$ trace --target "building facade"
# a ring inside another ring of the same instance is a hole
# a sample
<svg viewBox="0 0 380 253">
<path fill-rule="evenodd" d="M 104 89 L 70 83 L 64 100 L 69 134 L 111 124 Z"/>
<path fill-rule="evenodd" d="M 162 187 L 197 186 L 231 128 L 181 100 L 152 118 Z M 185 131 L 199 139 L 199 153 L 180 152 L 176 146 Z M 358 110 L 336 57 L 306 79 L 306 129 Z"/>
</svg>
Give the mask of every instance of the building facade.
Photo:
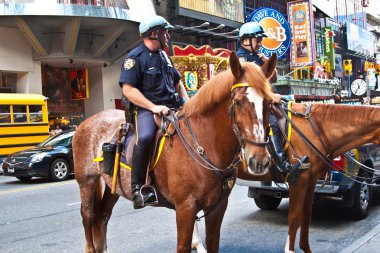
<svg viewBox="0 0 380 253">
<path fill-rule="evenodd" d="M 96 113 L 103 110 L 120 106 L 121 91 L 118 85 L 120 70 L 125 55 L 141 41 L 138 32 L 138 24 L 145 16 L 157 14 L 163 16 L 177 27 L 171 34 L 173 46 L 182 47 L 192 45 L 198 48 L 206 45 L 215 48 L 223 48 L 236 51 L 238 44 L 237 39 L 238 29 L 247 19 L 253 11 L 263 7 L 272 8 L 287 17 L 287 4 L 293 1 L 279 0 L 214 0 L 202 1 L 180 0 L 99 0 L 95 1 L 43 0 L 22 0 L 14 1 L 0 0 L 0 31 L 2 35 L 0 42 L 0 92 L 27 93 L 43 94 L 49 98 L 49 110 L 51 118 L 66 118 L 76 124 Z M 326 55 L 325 38 L 325 29 L 330 27 L 332 31 L 333 50 L 339 62 L 325 75 L 326 79 L 337 79 L 339 83 L 317 79 L 315 74 L 316 64 L 299 68 L 290 68 L 291 55 L 290 49 L 278 63 L 279 80 L 277 84 L 281 93 L 298 95 L 331 96 L 337 91 L 350 89 L 348 82 L 354 81 L 364 70 L 367 62 L 375 63 L 375 55 L 380 48 L 378 46 L 374 53 L 348 49 L 347 23 L 356 30 L 370 30 L 378 35 L 378 14 L 367 15 L 368 1 L 350 0 L 315 0 L 312 7 L 315 36 L 315 61 L 326 71 L 323 61 L 318 61 Z M 351 59 L 353 74 L 349 78 L 345 76 L 342 62 L 346 59 Z M 173 56 L 172 47 L 168 53 Z"/>
</svg>

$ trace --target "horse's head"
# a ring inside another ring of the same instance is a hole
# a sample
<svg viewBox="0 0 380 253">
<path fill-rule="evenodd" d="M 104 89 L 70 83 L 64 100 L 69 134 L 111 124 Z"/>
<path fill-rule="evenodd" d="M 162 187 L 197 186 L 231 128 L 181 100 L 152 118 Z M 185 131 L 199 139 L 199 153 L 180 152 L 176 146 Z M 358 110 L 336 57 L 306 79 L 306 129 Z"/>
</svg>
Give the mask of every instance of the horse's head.
<svg viewBox="0 0 380 253">
<path fill-rule="evenodd" d="M 269 123 L 269 106 L 272 101 L 272 96 L 271 87 L 268 78 L 272 76 L 275 70 L 276 62 L 276 55 L 272 55 L 260 69 L 255 63 L 246 63 L 242 65 L 239 61 L 235 53 L 231 53 L 230 62 L 231 70 L 237 82 L 232 88 L 230 110 L 234 131 L 242 147 L 243 162 L 249 174 L 260 175 L 266 173 L 270 164 L 270 156 L 267 150 L 268 137 L 267 136 L 267 130 Z"/>
</svg>

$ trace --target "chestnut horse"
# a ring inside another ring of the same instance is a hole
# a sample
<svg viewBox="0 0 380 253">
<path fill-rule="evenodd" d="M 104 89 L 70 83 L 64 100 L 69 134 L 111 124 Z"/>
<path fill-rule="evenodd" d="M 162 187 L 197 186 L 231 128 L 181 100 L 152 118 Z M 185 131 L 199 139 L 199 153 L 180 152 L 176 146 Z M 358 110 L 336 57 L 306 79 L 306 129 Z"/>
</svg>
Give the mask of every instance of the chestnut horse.
<svg viewBox="0 0 380 253">
<path fill-rule="evenodd" d="M 292 107 L 293 114 L 291 119 L 294 123 L 314 146 L 324 155 L 333 158 L 350 150 L 358 147 L 366 143 L 373 143 L 379 145 L 380 141 L 380 107 L 363 106 L 312 104 L 310 114 L 306 113 L 307 109 L 307 105 L 294 103 Z M 300 174 L 295 183 L 289 185 L 289 193 L 288 236 L 285 248 L 286 253 L 294 252 L 295 241 L 298 228 L 301 227 L 299 247 L 306 253 L 311 253 L 309 242 L 309 228 L 311 219 L 313 198 L 317 180 L 324 176 L 328 169 L 328 165 L 322 161 L 317 152 L 310 148 L 295 130 L 292 130 L 291 144 L 294 150 L 297 155 L 307 155 L 310 157 L 311 167 Z M 239 170 L 238 178 L 256 181 L 271 181 L 270 175 L 262 176 L 249 175 L 243 171 Z M 307 116 L 315 124 L 316 132 L 308 121 Z M 288 157 L 292 158 L 294 153 L 289 150 Z"/>
<path fill-rule="evenodd" d="M 182 134 L 190 143 L 194 143 L 192 135 L 186 126 L 185 117 L 189 120 L 195 137 L 203 148 L 210 162 L 203 160 L 197 162 L 193 157 L 200 159 L 199 155 L 187 151 L 178 134 L 173 135 L 171 141 L 166 141 L 159 159 L 153 170 L 155 185 L 164 198 L 175 207 L 177 228 L 177 252 L 190 252 L 193 229 L 196 215 L 201 210 L 205 212 L 206 234 L 206 246 L 209 253 L 218 252 L 221 225 L 232 186 L 226 187 L 226 178 L 236 179 L 238 156 L 244 153 L 247 164 L 254 165 L 260 174 L 267 169 L 270 159 L 266 146 L 266 132 L 264 128 L 268 123 L 269 105 L 272 99 L 271 88 L 267 78 L 273 74 L 277 60 L 274 54 L 261 68 L 251 63 L 240 63 L 235 53 L 230 56 L 230 69 L 219 74 L 200 89 L 198 93 L 187 102 L 180 114 L 180 122 Z M 86 243 L 86 252 L 107 252 L 106 230 L 113 208 L 120 196 L 131 200 L 130 170 L 120 169 L 116 194 L 111 194 L 112 177 L 102 172 L 102 163 L 94 163 L 93 159 L 101 154 L 102 143 L 109 141 L 120 123 L 124 121 L 124 112 L 119 110 L 107 110 L 94 115 L 82 123 L 76 131 L 73 141 L 73 151 L 76 179 L 80 187 L 81 207 Z M 106 182 L 104 192 L 101 191 L 102 179 Z"/>
</svg>

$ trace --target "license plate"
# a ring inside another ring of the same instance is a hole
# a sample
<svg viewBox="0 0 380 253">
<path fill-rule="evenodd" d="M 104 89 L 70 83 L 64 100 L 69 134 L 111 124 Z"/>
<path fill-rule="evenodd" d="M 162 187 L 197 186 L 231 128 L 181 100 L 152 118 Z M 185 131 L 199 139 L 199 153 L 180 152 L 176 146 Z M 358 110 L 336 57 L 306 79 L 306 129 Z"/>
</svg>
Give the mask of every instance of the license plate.
<svg viewBox="0 0 380 253">
<path fill-rule="evenodd" d="M 8 173 L 14 173 L 14 168 L 8 168 Z"/>
</svg>

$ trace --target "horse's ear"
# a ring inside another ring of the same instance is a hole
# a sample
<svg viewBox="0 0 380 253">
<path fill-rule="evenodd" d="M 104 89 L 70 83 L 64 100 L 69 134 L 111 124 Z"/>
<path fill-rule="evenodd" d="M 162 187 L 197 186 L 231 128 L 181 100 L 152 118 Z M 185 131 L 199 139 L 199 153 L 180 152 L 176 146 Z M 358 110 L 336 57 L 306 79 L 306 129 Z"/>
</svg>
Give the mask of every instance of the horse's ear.
<svg viewBox="0 0 380 253">
<path fill-rule="evenodd" d="M 262 70 L 266 77 L 269 79 L 274 73 L 277 62 L 277 54 L 275 53 L 273 53 L 270 58 L 266 61 L 262 67 Z"/>
<path fill-rule="evenodd" d="M 241 77 L 243 70 L 241 66 L 240 62 L 235 52 L 233 50 L 229 57 L 229 61 L 231 70 L 235 78 L 238 79 Z"/>
</svg>

